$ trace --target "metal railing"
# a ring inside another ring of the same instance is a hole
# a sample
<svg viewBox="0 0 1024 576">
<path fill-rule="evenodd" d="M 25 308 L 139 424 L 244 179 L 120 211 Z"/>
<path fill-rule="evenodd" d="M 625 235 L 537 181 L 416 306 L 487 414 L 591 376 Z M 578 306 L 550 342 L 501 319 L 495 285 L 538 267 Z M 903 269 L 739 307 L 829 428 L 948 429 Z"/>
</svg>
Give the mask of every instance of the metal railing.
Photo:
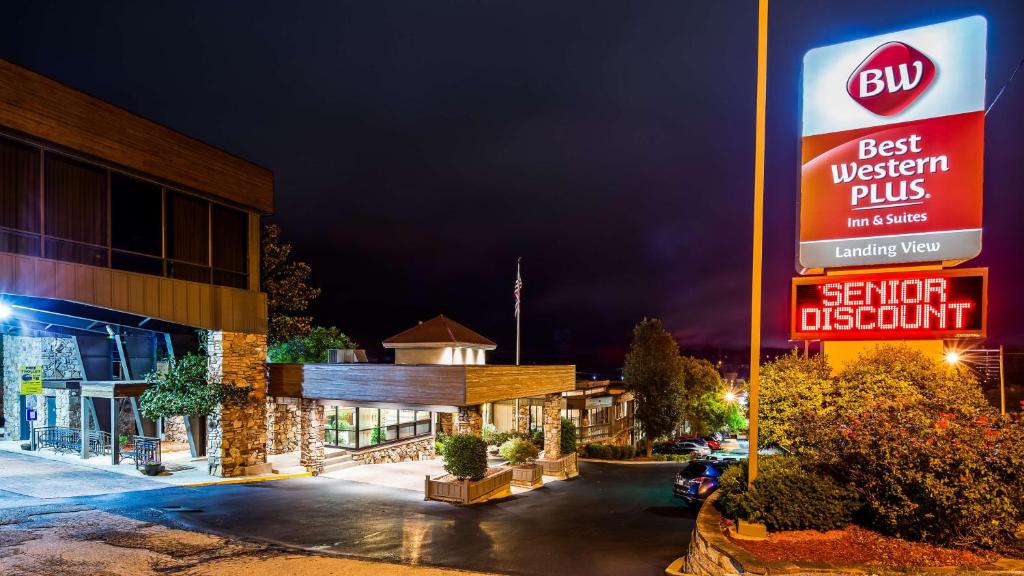
<svg viewBox="0 0 1024 576">
<path fill-rule="evenodd" d="M 128 437 L 128 442 L 120 451 L 120 455 L 121 459 L 132 460 L 137 469 L 150 463 L 161 464 L 161 439 L 154 437 L 135 436 L 133 435 Z"/>
<path fill-rule="evenodd" d="M 80 454 L 82 446 L 82 435 L 80 429 L 64 427 L 41 427 L 33 430 L 32 441 L 32 450 L 39 450 L 47 447 L 59 453 L 73 453 Z M 92 430 L 87 432 L 86 437 L 87 454 L 93 456 L 101 456 L 110 453 L 110 433 Z"/>
</svg>

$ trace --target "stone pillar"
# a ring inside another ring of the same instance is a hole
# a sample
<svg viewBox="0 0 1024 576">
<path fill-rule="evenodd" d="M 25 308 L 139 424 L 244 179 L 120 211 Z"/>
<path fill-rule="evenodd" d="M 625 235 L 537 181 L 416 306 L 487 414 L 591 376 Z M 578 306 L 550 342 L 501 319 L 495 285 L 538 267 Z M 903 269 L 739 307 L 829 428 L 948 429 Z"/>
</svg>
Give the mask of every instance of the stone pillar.
<svg viewBox="0 0 1024 576">
<path fill-rule="evenodd" d="M 300 401 L 295 398 L 280 397 L 267 399 L 267 449 L 268 455 L 273 455 L 296 451 L 300 449 Z"/>
<path fill-rule="evenodd" d="M 555 460 L 562 456 L 560 449 L 561 415 L 561 394 L 549 394 L 544 397 L 543 414 L 544 444 L 545 459 Z"/>
<path fill-rule="evenodd" d="M 306 470 L 314 475 L 322 473 L 324 466 L 325 420 L 324 415 L 324 406 L 316 400 L 302 399 L 300 411 L 300 463 Z"/>
<path fill-rule="evenodd" d="M 271 472 L 266 460 L 266 368 L 267 348 L 265 335 L 219 331 L 208 331 L 207 347 L 210 379 L 227 385 L 252 387 L 248 399 L 237 405 L 220 405 L 208 416 L 207 451 L 209 474 L 227 477 Z"/>
<path fill-rule="evenodd" d="M 462 434 L 470 434 L 481 437 L 483 421 L 479 406 L 469 406 L 467 407 L 459 407 L 454 423 L 455 433 Z"/>
<path fill-rule="evenodd" d="M 438 412 L 438 418 L 437 433 L 445 435 L 450 435 L 454 433 L 453 414 L 444 412 Z"/>
<path fill-rule="evenodd" d="M 167 442 L 182 443 L 187 443 L 187 434 L 185 428 L 184 416 L 177 416 L 168 416 L 163 418 L 163 440 Z"/>
<path fill-rule="evenodd" d="M 60 427 L 72 428 L 76 429 L 80 427 L 81 415 L 80 416 L 81 404 L 78 390 L 57 389 L 55 395 L 56 417 L 56 425 Z"/>
<path fill-rule="evenodd" d="M 516 400 L 516 404 L 514 406 L 514 410 L 516 410 L 514 426 L 516 432 L 529 433 L 530 400 L 526 398 Z"/>
</svg>

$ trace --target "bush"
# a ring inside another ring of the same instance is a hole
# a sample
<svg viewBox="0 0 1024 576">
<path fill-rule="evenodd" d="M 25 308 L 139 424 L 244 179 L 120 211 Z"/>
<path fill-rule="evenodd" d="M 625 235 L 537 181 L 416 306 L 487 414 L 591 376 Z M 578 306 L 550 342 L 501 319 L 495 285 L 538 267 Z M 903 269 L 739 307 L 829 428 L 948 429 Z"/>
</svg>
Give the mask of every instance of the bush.
<svg viewBox="0 0 1024 576">
<path fill-rule="evenodd" d="M 499 452 L 500 456 L 509 461 L 510 464 L 517 465 L 536 459 L 539 453 L 538 449 L 532 442 L 517 438 L 509 440 L 500 446 Z"/>
<path fill-rule="evenodd" d="M 532 435 L 530 437 L 531 441 L 539 448 L 537 449 L 543 449 L 544 443 L 544 436 L 542 427 L 532 431 Z"/>
<path fill-rule="evenodd" d="M 760 470 L 752 490 L 747 489 L 747 469 L 746 462 L 731 467 L 721 476 L 718 505 L 726 517 L 765 524 L 769 530 L 791 530 L 814 529 L 822 531 L 846 527 L 861 505 L 856 493 L 825 475 L 808 468 L 796 456 L 769 456 L 760 460 Z"/>
<path fill-rule="evenodd" d="M 561 419 L 560 440 L 560 450 L 562 455 L 572 454 L 576 451 L 577 435 L 577 431 L 575 426 L 570 419 L 564 418 Z"/>
<path fill-rule="evenodd" d="M 481 437 L 484 442 L 489 446 L 495 445 L 496 446 L 500 446 L 501 444 L 496 442 L 498 435 L 495 424 L 482 424 Z"/>
<path fill-rule="evenodd" d="M 968 368 L 952 367 L 905 346 L 880 346 L 863 354 L 836 375 L 826 409 L 813 414 L 797 414 L 791 429 L 800 435 L 795 444 L 803 461 L 856 489 L 865 504 L 865 523 L 886 534 L 945 546 L 1002 549 L 1016 545 L 1013 532 L 1024 519 L 1024 428 L 1020 421 L 1001 416 L 987 405 L 976 378 Z"/>
<path fill-rule="evenodd" d="M 652 454 L 651 461 L 662 462 L 671 462 L 684 463 L 688 462 L 692 459 L 691 455 L 685 454 Z"/>
<path fill-rule="evenodd" d="M 582 452 L 585 457 L 600 459 L 605 459 L 626 460 L 631 459 L 636 455 L 636 449 L 632 446 L 625 446 L 601 444 L 586 444 L 583 449 Z"/>
<path fill-rule="evenodd" d="M 532 441 L 532 436 L 528 434 L 514 431 L 507 431 L 505 432 L 501 432 L 495 433 L 488 438 L 484 438 L 488 445 L 500 446 L 512 439 L 522 439 Z"/>
<path fill-rule="evenodd" d="M 443 442 L 441 451 L 444 464 L 444 470 L 459 479 L 469 478 L 475 480 L 483 478 L 487 470 L 487 460 L 486 445 L 481 438 L 471 434 L 454 434 L 446 438 Z"/>
<path fill-rule="evenodd" d="M 287 341 L 272 345 L 268 348 L 268 361 L 274 363 L 323 363 L 328 361 L 328 349 L 354 349 L 358 346 L 335 326 L 329 327 L 315 326 L 307 334 Z"/>
<path fill-rule="evenodd" d="M 869 512 L 869 523 L 880 531 L 897 536 L 949 546 L 1003 549 L 1014 545 L 1016 528 L 1024 519 L 1024 426 L 996 413 L 969 415 L 946 412 L 926 418 L 898 406 L 888 406 L 847 420 L 842 441 L 831 444 L 844 462 L 836 468 L 858 488 Z"/>
</svg>

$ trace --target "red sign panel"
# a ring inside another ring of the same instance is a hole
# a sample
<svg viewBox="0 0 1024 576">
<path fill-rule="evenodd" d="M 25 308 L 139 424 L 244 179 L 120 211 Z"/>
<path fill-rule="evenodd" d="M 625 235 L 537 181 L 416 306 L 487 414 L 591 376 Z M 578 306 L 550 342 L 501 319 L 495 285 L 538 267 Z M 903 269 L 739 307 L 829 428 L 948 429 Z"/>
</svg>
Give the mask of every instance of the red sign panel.
<svg viewBox="0 0 1024 576">
<path fill-rule="evenodd" d="M 792 292 L 791 338 L 795 340 L 924 339 L 938 339 L 956 337 L 984 337 L 986 332 L 987 268 L 842 276 L 823 276 L 794 278 Z"/>
<path fill-rule="evenodd" d="M 987 24 L 982 17 L 970 17 L 809 50 L 804 56 L 800 220 L 798 269 L 802 274 L 820 270 L 971 259 L 980 253 L 982 244 L 982 193 L 985 93 L 985 52 Z"/>
</svg>

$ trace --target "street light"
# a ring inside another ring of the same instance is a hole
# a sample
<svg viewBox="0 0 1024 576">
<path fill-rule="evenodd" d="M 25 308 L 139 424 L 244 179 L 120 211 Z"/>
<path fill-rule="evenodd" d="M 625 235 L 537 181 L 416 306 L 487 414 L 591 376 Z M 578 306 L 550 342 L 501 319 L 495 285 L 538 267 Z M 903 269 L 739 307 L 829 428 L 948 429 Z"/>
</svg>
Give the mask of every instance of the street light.
<svg viewBox="0 0 1024 576">
<path fill-rule="evenodd" d="M 732 390 L 728 391 L 724 394 L 724 400 L 728 403 L 732 403 L 736 402 L 737 398 L 737 395 Z"/>
<path fill-rule="evenodd" d="M 5 303 L 0 302 L 0 320 L 5 320 L 9 318 L 12 314 L 12 310 L 10 306 Z"/>
<path fill-rule="evenodd" d="M 961 354 L 955 350 L 951 350 L 946 352 L 944 357 L 946 362 L 951 365 L 955 365 L 959 364 L 962 359 Z"/>
</svg>

